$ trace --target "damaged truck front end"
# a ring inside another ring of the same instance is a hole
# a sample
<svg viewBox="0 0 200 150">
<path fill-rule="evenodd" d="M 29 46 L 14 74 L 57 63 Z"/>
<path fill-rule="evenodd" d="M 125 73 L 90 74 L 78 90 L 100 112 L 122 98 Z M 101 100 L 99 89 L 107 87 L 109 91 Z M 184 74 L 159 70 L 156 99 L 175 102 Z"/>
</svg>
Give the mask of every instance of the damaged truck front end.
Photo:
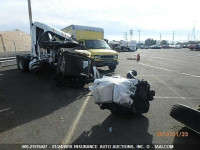
<svg viewBox="0 0 200 150">
<path fill-rule="evenodd" d="M 86 51 L 84 47 L 73 40 L 70 35 L 63 32 L 55 29 L 42 23 L 36 22 L 32 26 L 32 31 L 31 38 L 32 42 L 31 51 L 31 55 L 17 55 L 17 65 L 20 70 L 25 71 L 30 71 L 36 73 L 44 69 L 44 66 L 49 66 L 53 69 L 55 69 L 56 79 L 59 85 L 62 82 L 66 81 L 70 84 L 76 84 L 82 87 L 86 84 L 91 82 L 98 77 L 98 73 L 94 65 L 94 61 L 91 57 L 90 53 Z"/>
</svg>

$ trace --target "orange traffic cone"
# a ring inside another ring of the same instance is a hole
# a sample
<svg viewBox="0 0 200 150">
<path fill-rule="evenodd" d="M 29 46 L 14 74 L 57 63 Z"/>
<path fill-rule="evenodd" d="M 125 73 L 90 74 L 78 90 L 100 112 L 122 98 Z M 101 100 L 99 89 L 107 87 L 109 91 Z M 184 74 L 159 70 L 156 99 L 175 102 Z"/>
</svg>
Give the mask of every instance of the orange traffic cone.
<svg viewBox="0 0 200 150">
<path fill-rule="evenodd" d="M 141 55 L 137 54 L 137 61 L 140 61 L 140 56 Z"/>
</svg>

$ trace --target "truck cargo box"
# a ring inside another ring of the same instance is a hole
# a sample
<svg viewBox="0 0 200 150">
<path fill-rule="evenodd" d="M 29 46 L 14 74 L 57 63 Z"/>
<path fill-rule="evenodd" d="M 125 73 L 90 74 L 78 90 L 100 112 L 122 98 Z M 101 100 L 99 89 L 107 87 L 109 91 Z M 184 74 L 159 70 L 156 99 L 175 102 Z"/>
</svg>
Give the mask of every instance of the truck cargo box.
<svg viewBox="0 0 200 150">
<path fill-rule="evenodd" d="M 85 40 L 88 39 L 104 39 L 104 32 L 103 28 L 93 27 L 87 26 L 75 25 L 71 25 L 67 27 L 62 29 L 61 31 L 71 34 L 76 40 L 85 39 Z"/>
</svg>

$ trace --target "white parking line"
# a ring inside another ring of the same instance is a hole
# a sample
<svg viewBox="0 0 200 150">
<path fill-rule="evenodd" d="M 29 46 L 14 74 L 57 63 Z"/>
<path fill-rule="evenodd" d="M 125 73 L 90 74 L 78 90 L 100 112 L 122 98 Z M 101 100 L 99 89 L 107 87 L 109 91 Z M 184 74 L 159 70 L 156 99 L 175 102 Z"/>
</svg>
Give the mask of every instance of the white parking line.
<svg viewBox="0 0 200 150">
<path fill-rule="evenodd" d="M 62 144 L 70 144 L 71 140 L 71 139 L 73 136 L 75 131 L 82 116 L 88 103 L 91 96 L 90 97 L 91 93 L 92 92 L 88 93 L 89 97 L 88 95 L 85 100 L 84 101 L 84 102 L 79 111 L 74 121 L 70 127 L 68 132 L 65 137 L 61 143 Z"/>
<path fill-rule="evenodd" d="M 171 77 L 175 77 L 175 75 L 137 75 L 138 77 L 142 76 L 141 77 L 145 76 L 143 77 L 150 77 L 157 76 L 166 77 L 164 76 Z"/>
<path fill-rule="evenodd" d="M 169 59 L 157 57 L 149 57 L 147 58 L 152 58 L 162 60 L 172 61 L 181 62 L 187 62 L 188 64 L 188 61 L 184 60 L 179 60 L 175 59 L 177 60 L 173 59 Z M 197 64 L 199 64 L 199 62 L 194 62 L 190 61 L 190 63 Z"/>
<path fill-rule="evenodd" d="M 154 98 L 161 99 L 183 99 L 183 97 L 172 97 L 168 96 L 170 97 L 162 96 L 154 96 Z M 194 98 L 184 97 L 185 99 L 190 100 L 199 100 L 200 98 Z"/>
<path fill-rule="evenodd" d="M 178 73 L 184 75 L 193 77 L 200 78 L 200 76 L 199 75 L 195 75 L 186 73 L 182 73 L 168 69 L 163 68 L 149 65 L 142 63 L 138 63 L 138 64 L 149 67 L 162 70 L 171 72 Z"/>
<path fill-rule="evenodd" d="M 166 59 L 166 58 L 160 58 L 160 57 L 150 57 L 150 58 L 159 59 L 159 60 L 167 60 L 167 61 L 180 61 L 180 62 L 189 62 L 185 60 L 177 60 L 177 59 Z M 196 63 L 196 62 L 190 62 L 190 63 Z M 198 63 L 198 62 L 197 63 Z"/>
<path fill-rule="evenodd" d="M 163 77 L 176 77 L 176 75 L 137 75 L 137 77 L 152 77 L 157 76 L 160 77 L 158 76 Z M 125 76 L 125 74 L 117 74 L 119 73 L 115 74 L 116 75 Z"/>
<path fill-rule="evenodd" d="M 168 85 L 168 84 L 161 80 L 156 77 L 153 77 L 164 85 L 175 94 L 178 96 L 176 97 L 178 97 L 186 102 L 191 105 L 192 105 L 192 103 L 188 101 L 186 97 L 181 96 L 177 91 Z"/>
</svg>

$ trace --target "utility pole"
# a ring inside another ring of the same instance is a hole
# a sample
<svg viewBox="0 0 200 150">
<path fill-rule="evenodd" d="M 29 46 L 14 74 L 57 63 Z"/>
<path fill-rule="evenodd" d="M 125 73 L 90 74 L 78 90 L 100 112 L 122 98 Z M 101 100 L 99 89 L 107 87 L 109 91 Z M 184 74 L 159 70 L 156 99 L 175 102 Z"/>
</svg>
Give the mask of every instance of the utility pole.
<svg viewBox="0 0 200 150">
<path fill-rule="evenodd" d="M 128 32 L 124 32 L 124 38 L 126 42 L 128 40 L 127 33 Z"/>
<path fill-rule="evenodd" d="M 33 46 L 34 44 L 32 38 L 32 28 L 33 24 L 32 17 L 31 2 L 31 0 L 28 0 L 28 6 L 29 18 L 30 26 L 30 30 L 31 44 L 31 53 L 32 55 L 36 55 L 36 53 L 34 51 Z"/>
<path fill-rule="evenodd" d="M 28 0 L 28 9 L 29 15 L 30 29 L 30 34 L 31 36 L 32 26 L 33 25 L 32 16 L 31 3 L 31 0 Z"/>
<path fill-rule="evenodd" d="M 160 34 L 160 45 L 161 43 L 162 36 L 160 32 Z"/>
<path fill-rule="evenodd" d="M 188 32 L 188 41 L 189 43 L 190 34 Z"/>
<path fill-rule="evenodd" d="M 174 30 L 173 33 L 173 41 L 172 39 L 173 42 L 173 46 L 174 44 Z"/>
<path fill-rule="evenodd" d="M 140 30 L 138 30 L 139 36 L 139 45 L 140 43 Z"/>
<path fill-rule="evenodd" d="M 132 40 L 133 34 L 133 30 L 131 28 L 130 33 L 130 42 Z"/>
<path fill-rule="evenodd" d="M 195 29 L 195 23 L 194 21 L 193 31 L 192 29 L 191 40 L 193 36 L 193 38 L 194 42 L 196 40 Z"/>
<path fill-rule="evenodd" d="M 193 28 L 194 38 L 194 42 L 196 38 L 195 35 L 195 23 Z"/>
</svg>

